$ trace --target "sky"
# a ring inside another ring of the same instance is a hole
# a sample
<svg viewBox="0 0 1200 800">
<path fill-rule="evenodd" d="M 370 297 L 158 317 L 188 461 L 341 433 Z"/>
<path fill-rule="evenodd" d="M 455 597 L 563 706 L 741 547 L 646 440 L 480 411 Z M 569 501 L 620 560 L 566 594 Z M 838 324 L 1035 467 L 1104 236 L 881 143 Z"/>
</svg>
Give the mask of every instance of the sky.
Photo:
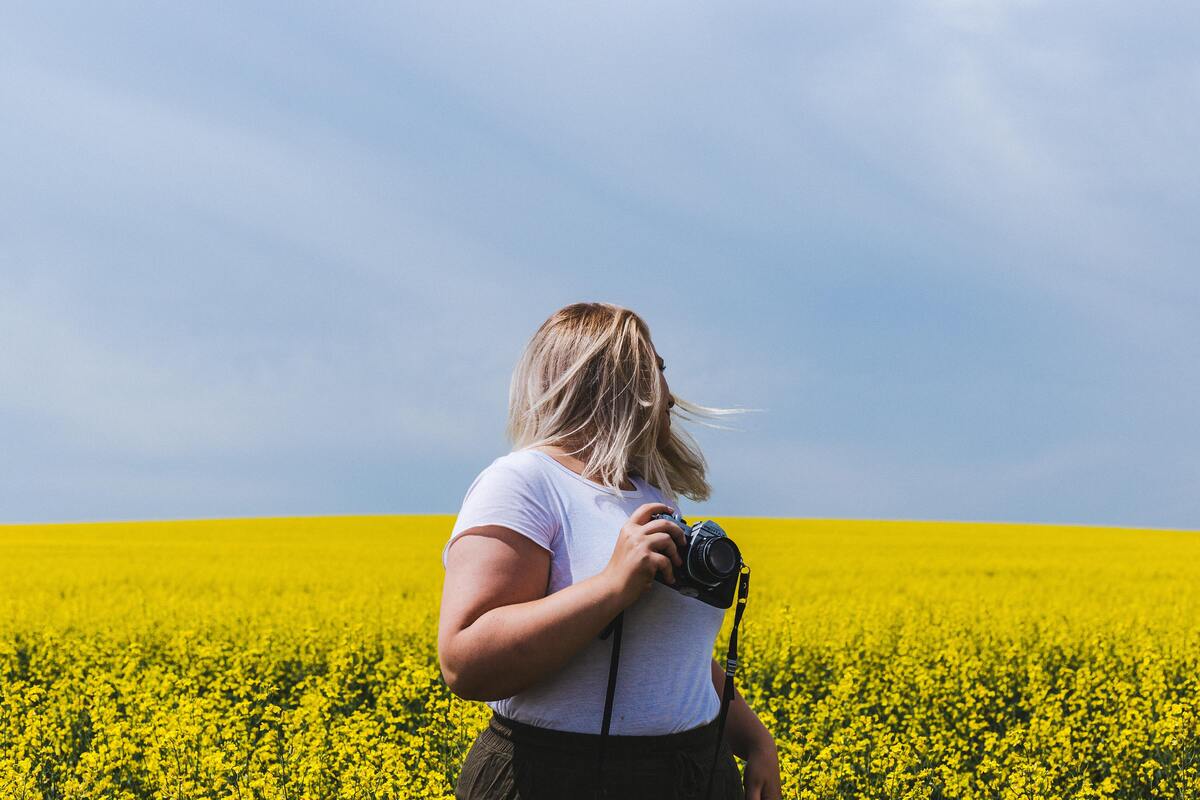
<svg viewBox="0 0 1200 800">
<path fill-rule="evenodd" d="M 1192 3 L 961 2 L 694 4 L 202 4 L 30 4 L 8 7 L 0 39 L 0 523 L 361 514 L 456 513 L 474 476 L 511 447 L 504 437 L 509 377 L 529 337 L 554 310 L 575 301 L 611 301 L 646 319 L 674 394 L 702 405 L 754 409 L 710 428 L 684 422 L 707 459 L 711 499 L 681 502 L 683 515 L 1030 522 L 1200 529 L 1200 435 L 1194 410 L 1200 385 L 1200 150 L 1200 15 Z"/>
</svg>

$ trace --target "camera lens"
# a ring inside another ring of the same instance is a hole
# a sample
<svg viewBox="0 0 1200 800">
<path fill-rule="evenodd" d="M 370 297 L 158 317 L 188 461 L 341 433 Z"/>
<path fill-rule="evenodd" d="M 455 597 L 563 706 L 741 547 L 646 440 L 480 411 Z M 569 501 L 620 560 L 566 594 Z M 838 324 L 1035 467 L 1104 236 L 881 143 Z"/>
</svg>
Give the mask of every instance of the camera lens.
<svg viewBox="0 0 1200 800">
<path fill-rule="evenodd" d="M 731 542 L 727 539 L 715 539 L 706 551 L 706 565 L 710 572 L 726 578 L 733 570 L 737 564 L 737 554 Z"/>
<path fill-rule="evenodd" d="M 738 555 L 735 546 L 726 538 L 719 538 L 711 541 L 704 554 L 706 567 L 713 574 L 723 579 L 729 575 L 737 565 Z"/>
<path fill-rule="evenodd" d="M 708 585 L 715 586 L 736 572 L 740 563 L 740 554 L 736 546 L 726 536 L 704 537 L 702 541 L 694 542 L 689 560 L 695 568 L 691 573 L 694 578 Z"/>
</svg>

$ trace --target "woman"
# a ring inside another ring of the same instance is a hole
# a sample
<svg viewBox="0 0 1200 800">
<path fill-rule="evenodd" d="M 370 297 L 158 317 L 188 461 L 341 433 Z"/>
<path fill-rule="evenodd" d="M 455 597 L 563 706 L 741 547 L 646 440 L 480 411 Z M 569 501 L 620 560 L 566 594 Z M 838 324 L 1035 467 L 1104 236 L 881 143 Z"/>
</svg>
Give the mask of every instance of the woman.
<svg viewBox="0 0 1200 800">
<path fill-rule="evenodd" d="M 672 583 L 686 539 L 678 525 L 651 515 L 674 511 L 678 493 L 699 501 L 709 498 L 703 455 L 670 427 L 670 409 L 675 406 L 646 323 L 632 311 L 606 303 L 576 303 L 557 311 L 534 333 L 512 376 L 507 434 L 515 449 L 493 461 L 472 482 L 442 556 L 446 574 L 439 621 L 438 660 L 450 690 L 464 699 L 487 701 L 494 714 L 467 754 L 455 792 L 459 800 L 589 798 L 601 788 L 612 798 L 700 798 L 710 778 L 724 671 L 711 654 L 725 611 L 685 596 L 654 580 L 656 573 Z M 712 799 L 776 800 L 781 797 L 778 754 L 771 734 L 737 694 L 728 711 L 717 770 L 712 776 Z M 623 611 L 620 662 L 602 775 L 596 771 L 612 644 L 601 632 Z M 736 413 L 740 409 L 713 409 L 678 400 L 681 409 L 702 414 Z M 734 754 L 745 760 L 744 776 L 739 776 Z"/>
</svg>

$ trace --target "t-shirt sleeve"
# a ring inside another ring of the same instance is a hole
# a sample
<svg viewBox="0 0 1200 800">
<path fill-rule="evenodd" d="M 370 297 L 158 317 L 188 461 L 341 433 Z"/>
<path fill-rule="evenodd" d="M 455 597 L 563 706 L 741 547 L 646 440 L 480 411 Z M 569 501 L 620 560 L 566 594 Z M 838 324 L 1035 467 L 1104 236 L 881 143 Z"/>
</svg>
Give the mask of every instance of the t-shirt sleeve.
<svg viewBox="0 0 1200 800">
<path fill-rule="evenodd" d="M 445 569 L 448 550 L 454 539 L 471 528 L 486 525 L 504 526 L 530 539 L 548 551 L 553 552 L 552 544 L 560 526 L 551 509 L 549 499 L 541 482 L 508 464 L 492 463 L 479 474 L 468 489 L 449 538 L 443 549 L 442 562 Z"/>
</svg>

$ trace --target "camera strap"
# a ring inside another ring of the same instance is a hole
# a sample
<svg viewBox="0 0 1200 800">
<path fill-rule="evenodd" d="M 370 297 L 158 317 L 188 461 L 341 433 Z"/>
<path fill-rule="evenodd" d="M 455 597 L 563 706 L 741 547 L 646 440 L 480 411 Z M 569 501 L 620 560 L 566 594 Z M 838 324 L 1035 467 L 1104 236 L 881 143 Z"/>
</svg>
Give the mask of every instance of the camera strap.
<svg viewBox="0 0 1200 800">
<path fill-rule="evenodd" d="M 711 796 L 712 785 L 720 754 L 720 746 L 728 710 L 734 694 L 734 675 L 738 667 L 737 650 L 737 632 L 748 598 L 749 568 L 744 565 L 739 576 L 739 583 L 734 620 L 731 631 L 725 669 L 725 680 L 718 724 L 717 740 L 707 786 L 705 792 L 705 800 Z"/>
<path fill-rule="evenodd" d="M 598 758 L 597 789 L 597 798 L 606 798 L 607 794 L 604 786 L 603 773 L 605 746 L 610 727 L 619 657 L 621 636 L 624 612 L 622 611 L 606 626 L 600 634 L 600 639 L 606 639 L 611 633 L 613 638 L 610 665 Z"/>
<path fill-rule="evenodd" d="M 719 759 L 722 737 L 729 706 L 734 695 L 734 675 L 738 667 L 737 650 L 737 632 L 748 598 L 749 567 L 743 564 L 739 577 L 738 591 L 725 668 L 725 680 L 718 719 L 717 738 L 704 799 L 711 797 L 712 783 Z M 622 626 L 624 612 L 622 611 L 599 634 L 599 639 L 605 639 L 612 635 L 613 642 L 597 766 L 597 779 L 595 797 L 601 799 L 609 797 L 605 787 L 603 770 L 606 740 L 609 733 L 618 667 Z"/>
</svg>

